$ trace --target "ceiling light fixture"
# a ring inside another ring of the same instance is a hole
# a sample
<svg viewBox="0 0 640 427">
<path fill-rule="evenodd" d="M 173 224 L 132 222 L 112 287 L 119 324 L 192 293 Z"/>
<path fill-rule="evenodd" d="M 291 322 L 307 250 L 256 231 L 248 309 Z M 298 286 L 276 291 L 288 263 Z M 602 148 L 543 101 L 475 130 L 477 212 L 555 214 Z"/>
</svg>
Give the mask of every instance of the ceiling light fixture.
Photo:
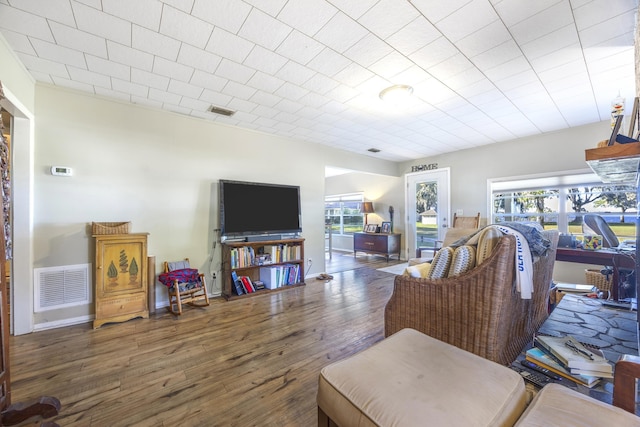
<svg viewBox="0 0 640 427">
<path fill-rule="evenodd" d="M 408 85 L 393 85 L 381 91 L 379 95 L 380 99 L 387 102 L 396 103 L 401 103 L 406 101 L 413 93 L 413 88 Z"/>
</svg>

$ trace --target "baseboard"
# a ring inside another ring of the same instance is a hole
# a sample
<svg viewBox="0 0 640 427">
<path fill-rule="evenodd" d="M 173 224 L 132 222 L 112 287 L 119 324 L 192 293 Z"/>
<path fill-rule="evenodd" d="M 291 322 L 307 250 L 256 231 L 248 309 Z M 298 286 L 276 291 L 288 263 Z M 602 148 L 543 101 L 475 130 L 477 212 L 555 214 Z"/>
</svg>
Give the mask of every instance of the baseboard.
<svg viewBox="0 0 640 427">
<path fill-rule="evenodd" d="M 34 326 L 34 332 L 58 328 L 80 324 L 92 322 L 96 316 L 93 315 L 86 315 L 88 316 L 83 316 L 72 318 L 54 321 L 36 324 Z"/>
<path fill-rule="evenodd" d="M 96 315 L 87 315 L 73 318 L 59 320 L 36 324 L 34 325 L 33 332 L 59 328 L 69 326 L 92 322 Z M 168 299 L 163 301 L 156 301 L 156 310 L 165 308 L 169 306 L 169 302 Z M 209 293 L 209 297 L 212 298 L 220 297 L 222 293 L 213 294 Z"/>
</svg>

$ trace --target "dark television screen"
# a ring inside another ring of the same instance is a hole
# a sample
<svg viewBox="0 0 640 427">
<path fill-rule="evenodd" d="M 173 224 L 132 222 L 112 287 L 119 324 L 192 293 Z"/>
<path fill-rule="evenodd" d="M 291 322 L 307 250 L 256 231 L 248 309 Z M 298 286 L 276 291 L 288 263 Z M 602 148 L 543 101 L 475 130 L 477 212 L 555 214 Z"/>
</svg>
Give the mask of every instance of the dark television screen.
<svg viewBox="0 0 640 427">
<path fill-rule="evenodd" d="M 219 200 L 220 204 L 220 227 L 222 236 L 233 236 L 275 233 L 289 233 L 301 231 L 300 190 L 299 186 L 220 180 Z"/>
</svg>

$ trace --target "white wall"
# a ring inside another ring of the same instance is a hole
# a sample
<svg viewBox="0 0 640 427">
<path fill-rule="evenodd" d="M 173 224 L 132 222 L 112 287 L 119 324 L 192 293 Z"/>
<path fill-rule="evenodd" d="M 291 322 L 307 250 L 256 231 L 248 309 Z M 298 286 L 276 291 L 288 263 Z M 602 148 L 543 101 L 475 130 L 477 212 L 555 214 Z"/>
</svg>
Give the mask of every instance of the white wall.
<svg viewBox="0 0 640 427">
<path fill-rule="evenodd" d="M 546 173 L 553 173 L 571 170 L 589 170 L 585 160 L 585 149 L 595 148 L 598 142 L 611 136 L 608 121 L 555 132 L 499 143 L 492 144 L 404 163 L 399 166 L 402 173 L 408 173 L 413 165 L 437 163 L 439 168 L 451 167 L 451 212 L 461 209 L 467 214 L 481 212 L 481 216 L 486 219 L 488 213 L 487 180 L 492 179 Z"/>
<path fill-rule="evenodd" d="M 497 143 L 480 147 L 404 163 L 399 167 L 403 174 L 411 171 L 411 166 L 424 164 L 437 163 L 439 168 L 451 167 L 451 213 L 462 208 L 467 216 L 479 211 L 485 224 L 490 215 L 488 180 L 492 179 L 550 173 L 560 173 L 573 170 L 589 171 L 585 158 L 585 149 L 595 148 L 598 142 L 610 138 L 610 122 L 606 121 L 565 130 L 520 139 L 503 143 Z M 584 283 L 585 278 L 584 269 L 600 267 L 557 261 L 554 272 L 554 279 L 558 281 Z"/>
<path fill-rule="evenodd" d="M 193 265 L 206 273 L 214 294 L 220 292 L 221 280 L 212 281 L 212 272 L 220 277 L 220 246 L 213 250 L 218 224 L 217 180 L 226 179 L 300 185 L 306 257 L 314 260 L 310 275 L 324 271 L 324 170 L 327 163 L 345 168 L 358 164 L 361 169 L 396 173 L 397 164 L 313 144 L 295 141 L 139 106 L 104 100 L 93 96 L 36 84 L 36 118 L 34 230 L 34 267 L 45 267 L 93 262 L 94 250 L 90 227 L 92 221 L 132 221 L 132 232 L 150 232 L 148 254 L 156 256 L 158 274 L 163 260 L 174 260 L 189 257 Z M 93 306 L 81 306 L 75 308 L 35 314 L 36 325 L 66 318 L 79 318 L 93 312 Z M 73 177 L 52 176 L 49 171 L 52 165 L 68 166 L 73 169 Z M 165 289 L 159 284 L 155 293 L 159 305 L 167 300 Z"/>
</svg>

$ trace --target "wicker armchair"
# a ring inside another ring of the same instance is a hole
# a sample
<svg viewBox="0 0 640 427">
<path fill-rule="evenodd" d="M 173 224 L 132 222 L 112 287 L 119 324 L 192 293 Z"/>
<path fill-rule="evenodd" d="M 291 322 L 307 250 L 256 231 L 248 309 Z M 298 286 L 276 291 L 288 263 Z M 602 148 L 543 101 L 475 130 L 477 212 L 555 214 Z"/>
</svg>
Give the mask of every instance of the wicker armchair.
<svg viewBox="0 0 640 427">
<path fill-rule="evenodd" d="M 508 235 L 502 237 L 489 257 L 482 264 L 467 272 L 454 278 L 429 279 L 400 276 L 395 277 L 393 293 L 385 308 L 385 337 L 405 328 L 412 328 L 438 339 L 503 365 L 508 365 L 516 358 L 548 316 L 548 301 L 551 284 L 558 237 L 557 231 L 545 231 L 544 235 L 551 240 L 552 244 L 546 255 L 538 258 L 533 265 L 534 271 L 533 278 L 534 284 L 533 299 L 524 301 L 515 289 L 514 279 L 516 240 L 514 236 Z"/>
</svg>

